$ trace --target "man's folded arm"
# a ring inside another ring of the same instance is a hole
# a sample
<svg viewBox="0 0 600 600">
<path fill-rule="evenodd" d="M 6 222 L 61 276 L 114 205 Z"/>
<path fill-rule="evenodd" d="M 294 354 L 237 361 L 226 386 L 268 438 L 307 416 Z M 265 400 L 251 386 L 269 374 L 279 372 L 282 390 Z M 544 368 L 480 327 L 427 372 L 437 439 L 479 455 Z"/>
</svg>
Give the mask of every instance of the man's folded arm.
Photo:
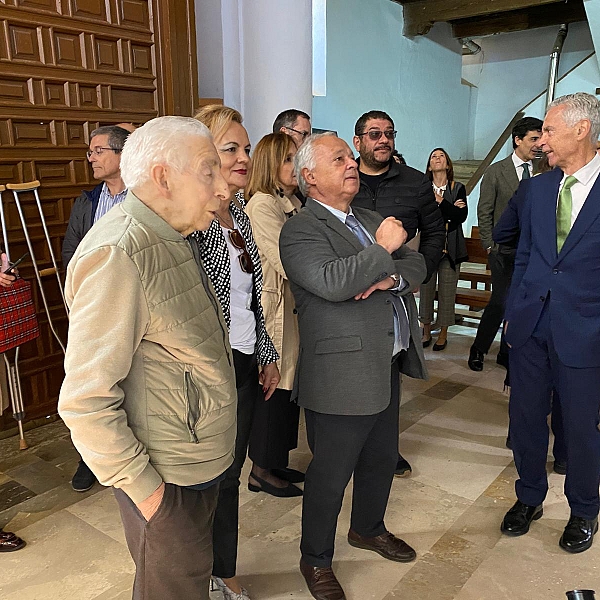
<svg viewBox="0 0 600 600">
<path fill-rule="evenodd" d="M 112 246 L 97 249 L 80 256 L 71 270 L 65 289 L 70 308 L 69 337 L 65 361 L 65 377 L 59 397 L 59 414 L 71 431 L 73 442 L 86 464 L 91 468 L 102 484 L 122 488 L 136 504 L 142 502 L 161 484 L 162 478 L 150 463 L 146 449 L 134 435 L 128 424 L 127 416 L 122 407 L 124 392 L 120 384 L 129 375 L 134 354 L 141 341 L 149 322 L 149 313 L 137 269 L 129 257 L 120 249 Z"/>
<path fill-rule="evenodd" d="M 285 224 L 280 237 L 280 253 L 284 268 L 290 280 L 313 294 L 329 301 L 338 302 L 348 300 L 365 291 L 375 283 L 395 273 L 396 269 L 391 255 L 380 244 L 374 244 L 351 256 L 340 258 L 334 251 L 331 244 L 314 224 L 300 217 L 294 217 Z"/>
<path fill-rule="evenodd" d="M 424 281 L 427 275 L 427 267 L 425 258 L 419 253 L 406 246 L 403 246 L 393 253 L 396 273 L 408 284 L 403 287 L 399 290 L 400 295 L 411 293 Z"/>
</svg>

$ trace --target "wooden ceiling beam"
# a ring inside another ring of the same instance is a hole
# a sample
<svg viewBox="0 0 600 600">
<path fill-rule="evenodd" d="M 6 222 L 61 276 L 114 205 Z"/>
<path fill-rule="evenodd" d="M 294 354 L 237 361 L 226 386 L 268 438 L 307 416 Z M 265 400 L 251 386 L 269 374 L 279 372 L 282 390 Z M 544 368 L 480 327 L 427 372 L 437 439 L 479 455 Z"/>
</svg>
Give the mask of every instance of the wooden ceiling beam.
<svg viewBox="0 0 600 600">
<path fill-rule="evenodd" d="M 560 2 L 547 6 L 516 10 L 493 15 L 454 20 L 450 21 L 453 29 L 453 35 L 457 38 L 475 38 L 499 33 L 525 30 L 587 20 L 583 0 L 573 0 L 568 3 Z"/>
<path fill-rule="evenodd" d="M 400 0 L 392 0 L 404 5 L 404 35 L 410 37 L 427 34 L 435 22 L 448 22 L 453 20 L 492 15 L 499 13 L 563 2 L 564 0 L 437 0 L 420 0 L 416 1 Z"/>
</svg>

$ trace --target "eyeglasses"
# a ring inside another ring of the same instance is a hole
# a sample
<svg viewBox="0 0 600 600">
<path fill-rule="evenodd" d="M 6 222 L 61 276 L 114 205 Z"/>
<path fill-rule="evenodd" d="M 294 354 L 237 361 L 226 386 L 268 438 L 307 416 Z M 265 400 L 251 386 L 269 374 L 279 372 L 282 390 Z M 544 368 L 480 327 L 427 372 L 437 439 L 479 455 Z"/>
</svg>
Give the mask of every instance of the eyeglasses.
<svg viewBox="0 0 600 600">
<path fill-rule="evenodd" d="M 96 154 L 94 155 L 100 156 L 102 155 L 104 151 L 112 151 L 118 154 L 122 151 L 121 150 L 108 147 L 97 147 L 92 150 L 88 150 L 86 153 L 87 158 L 90 159 L 92 155 Z"/>
<path fill-rule="evenodd" d="M 379 131 L 381 130 L 370 130 L 356 135 L 359 137 L 363 136 L 368 135 L 370 139 L 374 141 L 379 140 L 383 134 L 388 140 L 394 140 L 397 134 L 397 131 L 393 130 Z"/>
<path fill-rule="evenodd" d="M 231 229 L 229 232 L 230 241 L 235 248 L 242 251 L 242 253 L 238 257 L 242 271 L 248 274 L 252 274 L 254 270 L 254 265 L 246 248 L 245 240 L 241 234 L 237 229 Z"/>
<path fill-rule="evenodd" d="M 303 140 L 311 134 L 311 132 L 305 131 L 299 131 L 290 127 L 285 127 L 286 129 L 295 133 L 296 133 L 301 136 Z"/>
</svg>

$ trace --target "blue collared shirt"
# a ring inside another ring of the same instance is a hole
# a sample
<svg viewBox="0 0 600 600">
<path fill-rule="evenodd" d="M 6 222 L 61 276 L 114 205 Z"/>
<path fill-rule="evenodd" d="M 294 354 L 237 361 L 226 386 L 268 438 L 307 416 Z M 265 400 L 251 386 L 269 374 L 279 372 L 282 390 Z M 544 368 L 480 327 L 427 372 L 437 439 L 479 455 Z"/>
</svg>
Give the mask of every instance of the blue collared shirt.
<svg viewBox="0 0 600 600">
<path fill-rule="evenodd" d="M 408 349 L 401 342 L 399 319 L 394 305 L 394 331 L 395 335 L 393 352 L 392 356 L 394 356 L 402 350 Z M 351 231 L 351 229 L 346 223 L 346 218 L 349 214 L 355 216 L 350 206 L 348 213 L 347 213 L 311 198 L 320 205 L 325 208 L 341 221 Z M 398 291 L 404 289 L 406 283 L 403 278 L 399 275 L 399 282 L 396 287 L 391 289 L 390 291 Z M 361 229 L 368 237 L 372 243 L 376 243 L 375 239 L 357 219 L 359 225 Z M 402 298 L 400 298 L 406 314 L 407 322 L 410 322 L 404 301 Z"/>
<path fill-rule="evenodd" d="M 106 182 L 103 185 L 99 199 L 96 211 L 94 215 L 93 223 L 95 223 L 112 208 L 123 201 L 127 194 L 127 188 L 114 196 L 111 195 Z"/>
</svg>

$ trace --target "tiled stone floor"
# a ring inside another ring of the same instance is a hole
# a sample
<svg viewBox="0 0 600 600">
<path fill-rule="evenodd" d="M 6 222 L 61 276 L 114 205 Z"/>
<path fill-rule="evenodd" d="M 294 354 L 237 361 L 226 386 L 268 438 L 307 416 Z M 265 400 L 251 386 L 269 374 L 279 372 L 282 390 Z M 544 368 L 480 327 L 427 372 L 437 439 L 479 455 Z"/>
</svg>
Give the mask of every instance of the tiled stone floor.
<svg viewBox="0 0 600 600">
<path fill-rule="evenodd" d="M 504 513 L 513 503 L 515 470 L 511 454 L 505 447 L 508 398 L 502 393 L 504 370 L 494 365 L 496 343 L 482 373 L 472 373 L 465 363 L 473 333 L 472 326 L 453 326 L 445 352 L 427 352 L 432 377 L 426 382 L 404 378 L 401 449 L 413 466 L 412 478 L 395 480 L 386 518 L 387 527 L 410 542 L 418 551 L 418 560 L 410 564 L 390 563 L 377 555 L 349 547 L 344 538 L 349 524 L 349 501 L 345 502 L 339 522 L 334 568 L 350 600 L 434 600 L 564 600 L 566 589 L 585 588 L 600 590 L 600 542 L 582 555 L 567 555 L 557 545 L 569 511 L 562 493 L 564 477 L 551 473 L 544 517 L 533 525 L 528 535 L 514 539 L 500 535 L 499 525 Z M 130 598 L 133 566 L 128 553 L 112 492 L 97 485 L 84 495 L 71 490 L 69 481 L 78 461 L 66 429 L 59 421 L 28 433 L 30 450 L 19 451 L 15 438 L 0 441 L 0 525 L 18 532 L 29 544 L 23 551 L 0 555 L 0 598 L 4 600 L 124 600 Z M 279 499 L 249 492 L 242 484 L 239 574 L 255 600 L 311 599 L 298 571 L 301 499 Z M 303 430 L 299 450 L 293 454 L 293 466 L 305 468 L 310 459 Z"/>
</svg>

